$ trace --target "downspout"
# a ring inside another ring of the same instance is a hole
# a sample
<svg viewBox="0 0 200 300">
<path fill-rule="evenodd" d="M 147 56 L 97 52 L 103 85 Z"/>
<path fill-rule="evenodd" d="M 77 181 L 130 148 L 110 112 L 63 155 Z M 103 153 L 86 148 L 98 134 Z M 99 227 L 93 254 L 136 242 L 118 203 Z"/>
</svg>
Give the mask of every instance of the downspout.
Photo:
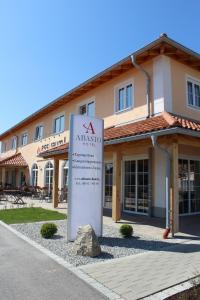
<svg viewBox="0 0 200 300">
<path fill-rule="evenodd" d="M 150 83 L 151 79 L 149 74 L 146 70 L 136 63 L 134 55 L 131 55 L 131 60 L 134 67 L 141 71 L 144 75 L 146 79 L 146 95 L 147 111 L 147 118 L 148 118 L 152 116 L 150 106 Z"/>
<path fill-rule="evenodd" d="M 166 229 L 164 232 L 163 237 L 165 240 L 168 236 L 170 232 L 170 159 L 171 161 L 170 153 L 165 149 L 160 146 L 157 142 L 157 136 L 153 135 L 151 137 L 153 147 L 158 149 L 163 153 L 165 154 L 166 158 L 166 167 L 165 186 L 165 193 L 166 211 Z"/>
</svg>

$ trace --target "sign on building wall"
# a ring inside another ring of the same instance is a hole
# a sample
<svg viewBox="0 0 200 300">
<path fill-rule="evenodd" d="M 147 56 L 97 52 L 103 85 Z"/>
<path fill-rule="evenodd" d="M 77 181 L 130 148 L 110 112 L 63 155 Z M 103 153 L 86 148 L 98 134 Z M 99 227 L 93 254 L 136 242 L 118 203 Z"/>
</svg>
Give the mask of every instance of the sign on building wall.
<svg viewBox="0 0 200 300">
<path fill-rule="evenodd" d="M 102 218 L 103 196 L 103 124 L 103 120 L 81 115 L 72 115 L 70 122 L 70 136 L 69 159 L 69 186 L 68 219 L 68 240 L 73 241 L 76 237 L 77 231 L 79 226 L 90 224 L 94 229 L 97 236 L 101 236 L 102 232 Z"/>
</svg>

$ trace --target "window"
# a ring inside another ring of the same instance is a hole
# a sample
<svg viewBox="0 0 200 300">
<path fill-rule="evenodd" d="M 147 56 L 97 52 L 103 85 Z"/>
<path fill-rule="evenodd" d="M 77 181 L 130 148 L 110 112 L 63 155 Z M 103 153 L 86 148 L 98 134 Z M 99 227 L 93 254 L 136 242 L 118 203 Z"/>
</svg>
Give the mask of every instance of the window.
<svg viewBox="0 0 200 300">
<path fill-rule="evenodd" d="M 13 137 L 11 141 L 11 149 L 14 150 L 17 148 L 17 137 Z"/>
<path fill-rule="evenodd" d="M 39 140 L 43 138 L 43 135 L 44 127 L 40 125 L 41 126 L 37 126 L 35 132 L 35 140 Z"/>
<path fill-rule="evenodd" d="M 195 80 L 190 79 L 188 80 L 187 81 L 187 91 L 188 105 L 193 106 L 199 108 L 200 108 L 200 82 L 195 81 Z"/>
<path fill-rule="evenodd" d="M 48 190 L 48 194 L 50 195 L 53 187 L 53 170 L 54 172 L 53 164 L 51 162 L 47 162 L 46 166 L 45 167 L 45 188 L 46 186 Z"/>
<path fill-rule="evenodd" d="M 68 163 L 69 165 L 68 161 L 65 161 L 63 165 L 63 180 L 62 187 L 65 188 L 68 186 Z"/>
<path fill-rule="evenodd" d="M 54 119 L 53 128 L 53 133 L 59 133 L 64 131 L 64 115 L 60 116 Z"/>
<path fill-rule="evenodd" d="M 141 159 L 139 160 L 129 160 L 124 162 L 124 210 L 127 211 L 140 213 L 145 214 L 149 213 L 148 212 L 148 201 L 149 197 L 148 184 L 148 159 Z"/>
<path fill-rule="evenodd" d="M 28 133 L 23 133 L 22 137 L 21 138 L 21 145 L 23 146 L 27 144 L 28 142 Z"/>
<path fill-rule="evenodd" d="M 80 106 L 79 111 L 80 114 L 83 115 L 92 116 L 90 117 L 95 116 L 95 104 L 93 100 L 92 102 L 90 102 Z"/>
<path fill-rule="evenodd" d="M 116 101 L 115 99 L 116 107 L 116 112 L 122 111 L 128 109 L 132 107 L 133 103 L 133 88 L 132 84 L 128 84 L 126 85 L 116 89 Z"/>
<path fill-rule="evenodd" d="M 107 208 L 111 209 L 112 207 L 112 194 L 113 176 L 113 163 L 105 163 L 105 184 L 104 201 L 104 207 Z"/>
<path fill-rule="evenodd" d="M 179 159 L 179 178 L 178 182 L 179 188 L 179 213 L 181 214 L 185 214 L 200 213 L 200 161 L 195 160 Z"/>
<path fill-rule="evenodd" d="M 32 186 L 37 186 L 38 178 L 38 167 L 36 163 L 34 163 L 32 167 L 32 177 L 31 175 L 32 179 Z"/>
<path fill-rule="evenodd" d="M 2 153 L 6 152 L 7 148 L 7 144 L 5 142 L 1 142 L 1 153 Z"/>
</svg>

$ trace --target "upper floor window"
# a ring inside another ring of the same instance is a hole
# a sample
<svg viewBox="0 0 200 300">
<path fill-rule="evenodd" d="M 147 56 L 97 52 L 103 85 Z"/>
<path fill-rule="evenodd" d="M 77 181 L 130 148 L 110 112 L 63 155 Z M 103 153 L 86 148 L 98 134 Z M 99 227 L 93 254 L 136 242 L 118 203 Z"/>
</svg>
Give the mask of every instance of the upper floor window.
<svg viewBox="0 0 200 300">
<path fill-rule="evenodd" d="M 7 148 L 7 144 L 5 142 L 1 142 L 1 150 L 0 148 L 1 152 L 2 153 L 6 152 Z"/>
<path fill-rule="evenodd" d="M 200 82 L 190 79 L 188 79 L 187 82 L 187 91 L 188 105 L 196 107 L 196 108 L 200 108 Z"/>
<path fill-rule="evenodd" d="M 17 148 L 17 137 L 15 136 L 16 137 L 12 137 L 11 144 L 11 149 L 14 150 Z"/>
<path fill-rule="evenodd" d="M 118 112 L 131 108 L 133 105 L 133 85 L 130 83 L 129 83 L 116 89 L 115 96 L 116 94 L 115 104 L 116 102 L 116 112 Z"/>
<path fill-rule="evenodd" d="M 35 130 L 35 140 L 38 140 L 43 138 L 44 127 L 41 125 L 39 126 L 37 126 Z"/>
<path fill-rule="evenodd" d="M 94 101 L 90 102 L 84 104 L 79 107 L 79 112 L 81 115 L 85 115 L 93 117 L 94 115 L 95 117 L 95 105 Z"/>
<path fill-rule="evenodd" d="M 28 144 L 28 133 L 26 132 L 27 133 L 23 133 L 21 139 L 21 145 L 23 146 L 27 144 Z"/>
<path fill-rule="evenodd" d="M 53 133 L 59 133 L 64 131 L 64 115 L 60 116 L 54 119 L 53 128 Z"/>
</svg>

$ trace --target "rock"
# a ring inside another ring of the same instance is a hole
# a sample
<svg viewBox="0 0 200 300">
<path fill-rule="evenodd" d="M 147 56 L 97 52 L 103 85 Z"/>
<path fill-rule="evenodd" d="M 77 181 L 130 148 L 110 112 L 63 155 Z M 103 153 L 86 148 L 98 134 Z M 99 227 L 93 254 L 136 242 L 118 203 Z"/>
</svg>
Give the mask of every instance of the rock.
<svg viewBox="0 0 200 300">
<path fill-rule="evenodd" d="M 83 256 L 87 256 L 94 257 L 100 255 L 101 251 L 101 248 L 94 230 L 91 225 L 87 225 L 79 227 L 77 234 L 76 239 L 74 242 L 73 250 L 75 254 Z"/>
</svg>

